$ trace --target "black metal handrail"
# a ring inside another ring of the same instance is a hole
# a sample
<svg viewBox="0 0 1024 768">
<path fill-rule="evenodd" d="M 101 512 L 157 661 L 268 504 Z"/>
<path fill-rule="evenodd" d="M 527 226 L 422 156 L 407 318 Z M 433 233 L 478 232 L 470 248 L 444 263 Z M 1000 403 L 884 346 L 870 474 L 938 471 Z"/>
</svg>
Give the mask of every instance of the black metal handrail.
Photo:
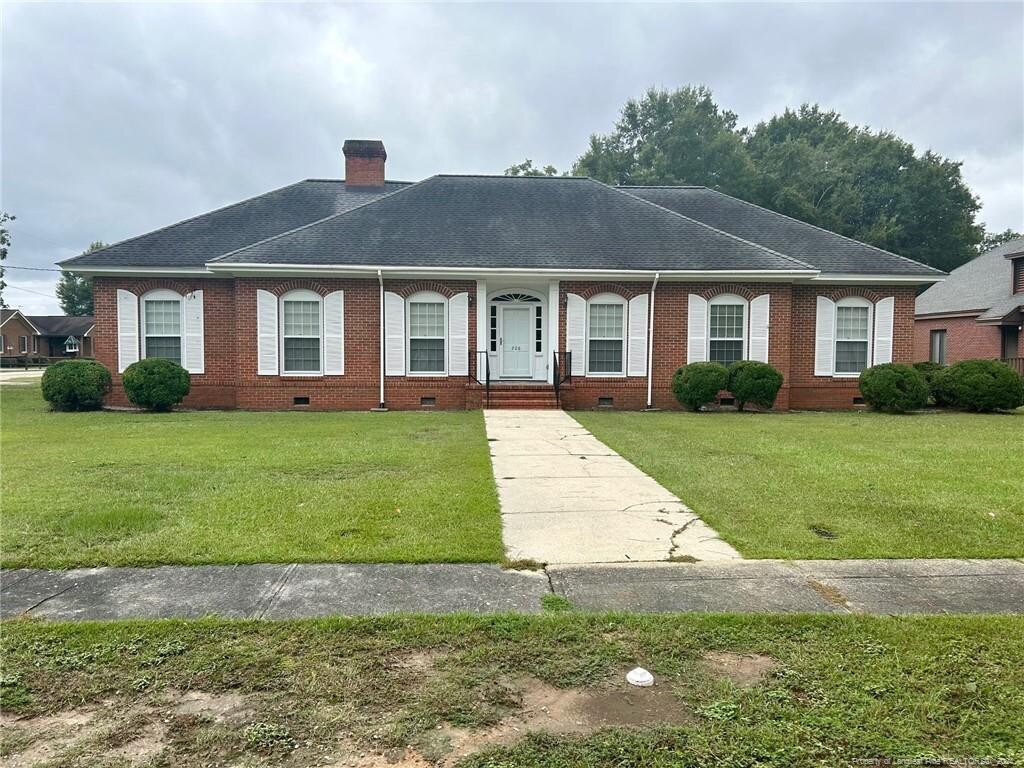
<svg viewBox="0 0 1024 768">
<path fill-rule="evenodd" d="M 477 351 L 477 369 L 476 373 L 477 379 L 479 382 L 480 362 L 479 362 L 481 354 L 484 360 L 483 368 L 485 375 L 484 381 L 485 389 L 485 407 L 490 407 L 490 388 L 491 376 L 489 362 L 489 351 Z"/>
<path fill-rule="evenodd" d="M 566 375 L 562 376 L 562 368 L 560 364 L 560 353 L 556 351 L 553 352 L 553 374 L 552 378 L 556 402 L 560 407 L 560 391 L 562 383 L 571 382 L 571 350 L 563 353 L 565 361 L 564 371 Z"/>
</svg>

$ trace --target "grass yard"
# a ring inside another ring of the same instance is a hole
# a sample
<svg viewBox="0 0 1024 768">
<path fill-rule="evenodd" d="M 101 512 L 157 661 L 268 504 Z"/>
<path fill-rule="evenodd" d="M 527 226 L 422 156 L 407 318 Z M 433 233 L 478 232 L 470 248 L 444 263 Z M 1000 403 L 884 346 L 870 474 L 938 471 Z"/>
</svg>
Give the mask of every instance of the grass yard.
<svg viewBox="0 0 1024 768">
<path fill-rule="evenodd" d="M 2 454 L 2 566 L 60 568 L 77 566 L 271 562 L 398 562 L 499 561 L 503 557 L 497 501 L 481 413 L 301 413 L 193 412 L 146 414 L 121 412 L 49 413 L 37 386 L 4 386 L 0 394 L 0 450 Z"/>
<path fill-rule="evenodd" d="M 1024 409 L 1012 415 L 983 415 L 948 412 L 901 416 L 862 412 L 770 414 L 720 413 L 618 413 L 580 412 L 572 414 L 596 436 L 670 489 L 748 558 L 983 558 L 1024 556 Z"/>
<path fill-rule="evenodd" d="M 1024 620 L 1018 617 L 955 617 L 903 618 L 687 615 L 638 617 L 562 613 L 537 616 L 407 617 L 280 622 L 124 622 L 97 624 L 4 623 L 2 637 L 3 754 L 23 766 L 45 756 L 47 766 L 122 765 L 188 766 L 230 765 L 267 766 L 347 765 L 368 768 L 458 765 L 479 768 L 670 768 L 705 766 L 850 766 L 887 758 L 920 764 L 935 757 L 989 765 L 1014 765 L 1024 754 Z M 657 685 L 646 690 L 627 687 L 622 673 L 638 663 L 653 671 Z"/>
</svg>

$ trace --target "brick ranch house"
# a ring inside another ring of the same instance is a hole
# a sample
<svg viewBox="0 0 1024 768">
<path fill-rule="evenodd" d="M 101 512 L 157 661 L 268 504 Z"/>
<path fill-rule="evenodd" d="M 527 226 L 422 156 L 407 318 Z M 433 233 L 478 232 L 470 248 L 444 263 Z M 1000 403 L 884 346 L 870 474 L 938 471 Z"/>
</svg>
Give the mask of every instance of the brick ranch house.
<svg viewBox="0 0 1024 768">
<path fill-rule="evenodd" d="M 29 358 L 92 357 L 92 342 L 91 333 L 94 322 L 92 316 L 27 316 L 17 309 L 0 309 L 0 358 L 24 359 Z"/>
<path fill-rule="evenodd" d="M 476 408 L 483 404 L 488 379 L 492 405 L 554 405 L 556 383 L 562 407 L 678 408 L 670 387 L 673 372 L 684 362 L 750 359 L 770 362 L 786 377 L 777 408 L 851 408 L 858 400 L 857 375 L 875 362 L 912 361 L 915 288 L 944 277 L 934 269 L 702 187 L 611 187 L 591 179 L 438 175 L 416 183 L 386 181 L 381 141 L 345 141 L 346 180 L 306 180 L 61 263 L 63 268 L 94 277 L 95 356 L 115 373 L 111 403 L 125 403 L 119 374 L 142 356 L 176 359 L 193 374 L 187 406 L 256 409 Z"/>
<path fill-rule="evenodd" d="M 933 286 L 919 296 L 916 303 L 914 359 L 949 364 L 976 358 L 1000 358 L 1015 366 L 1024 376 L 1024 335 L 1020 332 L 1024 321 L 1024 238 L 1018 238 L 991 249 L 953 271 L 943 283 Z"/>
</svg>

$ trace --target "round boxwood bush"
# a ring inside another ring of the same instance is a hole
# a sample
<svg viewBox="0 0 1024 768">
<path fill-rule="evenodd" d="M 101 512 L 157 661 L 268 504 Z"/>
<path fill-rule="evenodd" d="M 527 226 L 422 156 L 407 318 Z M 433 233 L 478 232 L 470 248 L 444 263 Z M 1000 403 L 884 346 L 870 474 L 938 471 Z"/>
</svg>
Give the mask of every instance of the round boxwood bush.
<svg viewBox="0 0 1024 768">
<path fill-rule="evenodd" d="M 767 410 L 772 407 L 783 382 L 783 375 L 770 364 L 749 360 L 740 360 L 729 367 L 728 389 L 734 397 L 740 412 L 748 402 Z"/>
<path fill-rule="evenodd" d="M 729 373 L 727 368 L 719 363 L 692 363 L 679 368 L 673 376 L 672 388 L 675 396 L 680 403 L 694 411 L 699 411 L 701 407 L 713 401 L 719 392 L 728 388 Z"/>
<path fill-rule="evenodd" d="M 1006 364 L 993 360 L 978 359 L 958 362 L 935 375 L 934 386 L 937 400 L 954 407 L 977 412 L 990 412 L 1002 410 L 1012 410 L 1024 404 L 1024 379 Z"/>
<path fill-rule="evenodd" d="M 111 373 L 106 367 L 94 360 L 77 359 L 58 362 L 48 367 L 44 372 L 41 383 L 42 395 L 55 411 L 79 411 L 94 410 L 101 407 L 104 398 L 111 388 Z"/>
<path fill-rule="evenodd" d="M 875 410 L 901 413 L 922 408 L 928 404 L 929 388 L 924 375 L 909 365 L 887 363 L 874 366 L 863 371 L 859 378 L 859 387 L 865 402 Z"/>
<path fill-rule="evenodd" d="M 148 358 L 130 365 L 123 373 L 123 385 L 129 401 L 139 407 L 154 411 L 167 411 L 183 400 L 190 390 L 190 378 L 188 372 L 180 365 L 172 361 L 159 358 Z"/>
</svg>

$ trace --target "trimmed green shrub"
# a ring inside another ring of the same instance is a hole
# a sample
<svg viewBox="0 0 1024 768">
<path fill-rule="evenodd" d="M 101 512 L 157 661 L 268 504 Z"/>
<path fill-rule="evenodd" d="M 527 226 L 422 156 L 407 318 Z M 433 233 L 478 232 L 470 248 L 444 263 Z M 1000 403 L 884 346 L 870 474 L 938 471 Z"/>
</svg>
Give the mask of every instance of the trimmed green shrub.
<svg viewBox="0 0 1024 768">
<path fill-rule="evenodd" d="M 180 365 L 172 361 L 159 358 L 148 358 L 130 365 L 123 374 L 123 385 L 129 401 L 139 407 L 154 411 L 168 411 L 175 405 L 181 402 L 190 390 L 190 378 L 188 372 Z"/>
<path fill-rule="evenodd" d="M 728 389 L 729 373 L 727 368 L 719 363 L 692 363 L 679 368 L 673 376 L 672 387 L 674 395 L 679 402 L 693 411 L 699 411 L 701 407 L 713 401 L 720 391 Z"/>
<path fill-rule="evenodd" d="M 976 412 L 989 412 L 1003 410 L 1012 410 L 1024 404 L 1024 379 L 1009 366 L 994 360 L 977 359 L 962 361 L 946 368 L 935 376 L 934 385 L 936 400 L 953 407 Z"/>
<path fill-rule="evenodd" d="M 771 409 L 784 380 L 782 374 L 770 364 L 749 360 L 740 360 L 729 367 L 728 389 L 735 399 L 740 412 L 748 402 L 765 409 Z"/>
<path fill-rule="evenodd" d="M 46 368 L 42 376 L 41 387 L 43 397 L 56 411 L 83 411 L 100 409 L 104 398 L 111 388 L 112 377 L 110 371 L 96 360 L 75 359 L 58 362 Z"/>
<path fill-rule="evenodd" d="M 942 406 L 946 404 L 941 400 L 941 393 L 937 392 L 936 385 L 936 377 L 941 371 L 945 370 L 945 366 L 941 364 L 928 361 L 914 363 L 912 367 L 924 376 L 929 389 L 932 402 L 937 406 Z"/>
<path fill-rule="evenodd" d="M 863 371 L 859 378 L 859 387 L 865 402 L 874 410 L 901 413 L 922 408 L 928 404 L 929 388 L 925 377 L 921 372 L 908 365 L 887 363 L 874 366 Z"/>
</svg>

